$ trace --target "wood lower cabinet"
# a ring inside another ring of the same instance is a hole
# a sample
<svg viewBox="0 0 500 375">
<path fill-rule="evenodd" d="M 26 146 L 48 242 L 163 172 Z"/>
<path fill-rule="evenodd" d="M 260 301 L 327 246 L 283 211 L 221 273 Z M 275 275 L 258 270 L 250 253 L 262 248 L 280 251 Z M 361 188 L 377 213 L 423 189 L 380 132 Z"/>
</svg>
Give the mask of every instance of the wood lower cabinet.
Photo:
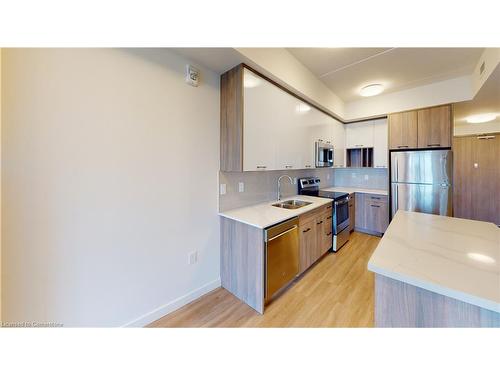
<svg viewBox="0 0 500 375">
<path fill-rule="evenodd" d="M 417 136 L 417 111 L 409 111 L 405 112 L 392 114 L 388 115 L 389 131 L 389 149 L 406 149 L 417 148 L 418 137 Z"/>
<path fill-rule="evenodd" d="M 388 201 L 387 196 L 383 195 L 360 193 L 356 193 L 355 218 L 356 216 L 355 230 L 371 234 L 380 235 L 384 233 L 387 228 L 389 223 L 388 206 Z"/>
<path fill-rule="evenodd" d="M 446 147 L 451 147 L 451 106 L 448 105 L 442 106 L 423 109 L 417 111 L 418 137 L 418 147 L 421 148 Z"/>
<path fill-rule="evenodd" d="M 331 205 L 326 205 L 302 215 L 299 218 L 299 272 L 301 273 L 305 271 L 332 247 L 332 212 Z"/>
<path fill-rule="evenodd" d="M 351 193 L 349 196 L 349 231 L 351 232 L 354 230 L 355 226 L 355 203 L 356 205 L 355 198 L 355 193 Z"/>
<path fill-rule="evenodd" d="M 500 225 L 500 165 L 499 161 L 500 151 L 500 133 L 481 136 L 474 136 L 454 137 L 453 141 L 454 163 L 453 204 L 455 217 L 475 220 L 488 221 Z"/>
</svg>

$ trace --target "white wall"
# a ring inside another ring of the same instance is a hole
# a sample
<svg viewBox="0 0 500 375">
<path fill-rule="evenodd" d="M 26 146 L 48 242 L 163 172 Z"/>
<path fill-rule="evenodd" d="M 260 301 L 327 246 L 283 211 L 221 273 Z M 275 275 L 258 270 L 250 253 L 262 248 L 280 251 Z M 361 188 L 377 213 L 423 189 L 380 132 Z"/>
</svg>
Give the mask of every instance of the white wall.
<svg viewBox="0 0 500 375">
<path fill-rule="evenodd" d="M 67 326 L 110 326 L 146 324 L 220 284 L 219 273 L 219 231 L 217 212 L 217 184 L 219 156 L 219 76 L 202 68 L 202 85 L 196 88 L 184 84 L 185 59 L 165 49 L 4 49 L 2 70 L 3 138 L 3 252 L 2 273 L 4 321 L 43 321 L 60 322 Z M 199 250 L 198 264 L 187 265 L 188 252 Z"/>
<path fill-rule="evenodd" d="M 360 119 L 383 115 L 391 113 L 438 105 L 463 101 L 472 99 L 473 95 L 472 88 L 472 79 L 470 75 L 460 77 L 417 87 L 409 89 L 362 99 L 346 103 L 346 117 L 349 119 Z"/>
<path fill-rule="evenodd" d="M 495 133 L 500 132 L 500 124 L 499 120 L 494 122 L 485 123 L 471 124 L 467 124 L 467 123 L 454 126 L 454 135 L 456 136 L 471 135 L 478 134 Z"/>
<path fill-rule="evenodd" d="M 268 76 L 297 94 L 306 98 L 318 106 L 342 119 L 345 117 L 344 112 L 344 102 L 308 69 L 288 51 L 284 48 L 236 48 L 236 51 L 242 55 L 242 61 L 255 68 L 260 72 Z"/>
</svg>

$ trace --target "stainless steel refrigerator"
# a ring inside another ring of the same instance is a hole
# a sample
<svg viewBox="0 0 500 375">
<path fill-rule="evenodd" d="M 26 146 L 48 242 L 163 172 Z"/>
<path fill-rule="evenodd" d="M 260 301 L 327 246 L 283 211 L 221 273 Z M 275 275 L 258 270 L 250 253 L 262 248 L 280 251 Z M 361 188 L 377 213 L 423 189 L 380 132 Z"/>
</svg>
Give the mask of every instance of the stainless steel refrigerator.
<svg viewBox="0 0 500 375">
<path fill-rule="evenodd" d="M 417 151 L 391 152 L 391 218 L 396 214 L 397 209 L 450 216 L 452 215 L 452 181 L 453 159 L 451 150 L 425 150 Z"/>
</svg>

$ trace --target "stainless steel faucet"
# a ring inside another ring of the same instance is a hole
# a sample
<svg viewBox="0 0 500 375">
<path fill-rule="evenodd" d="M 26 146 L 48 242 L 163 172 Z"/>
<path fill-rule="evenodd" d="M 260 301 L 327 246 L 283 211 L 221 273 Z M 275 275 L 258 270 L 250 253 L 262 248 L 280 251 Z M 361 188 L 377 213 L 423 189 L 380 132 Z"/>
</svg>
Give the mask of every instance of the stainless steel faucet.
<svg viewBox="0 0 500 375">
<path fill-rule="evenodd" d="M 293 181 L 291 177 L 287 175 L 283 175 L 279 177 L 277 181 L 277 200 L 280 201 L 281 199 L 281 195 L 280 191 L 281 185 L 281 180 L 283 177 L 287 177 L 292 185 L 293 185 Z"/>
</svg>

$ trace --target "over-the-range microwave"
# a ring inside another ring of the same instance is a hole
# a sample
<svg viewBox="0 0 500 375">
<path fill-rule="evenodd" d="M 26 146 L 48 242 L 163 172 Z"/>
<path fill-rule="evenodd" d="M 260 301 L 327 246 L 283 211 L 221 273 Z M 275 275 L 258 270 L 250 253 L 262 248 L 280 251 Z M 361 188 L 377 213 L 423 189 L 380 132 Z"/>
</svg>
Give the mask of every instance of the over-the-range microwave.
<svg viewBox="0 0 500 375">
<path fill-rule="evenodd" d="M 333 145 L 329 142 L 325 142 L 320 140 L 315 142 L 315 167 L 333 167 L 334 159 L 333 161 L 334 155 L 334 150 Z"/>
</svg>

